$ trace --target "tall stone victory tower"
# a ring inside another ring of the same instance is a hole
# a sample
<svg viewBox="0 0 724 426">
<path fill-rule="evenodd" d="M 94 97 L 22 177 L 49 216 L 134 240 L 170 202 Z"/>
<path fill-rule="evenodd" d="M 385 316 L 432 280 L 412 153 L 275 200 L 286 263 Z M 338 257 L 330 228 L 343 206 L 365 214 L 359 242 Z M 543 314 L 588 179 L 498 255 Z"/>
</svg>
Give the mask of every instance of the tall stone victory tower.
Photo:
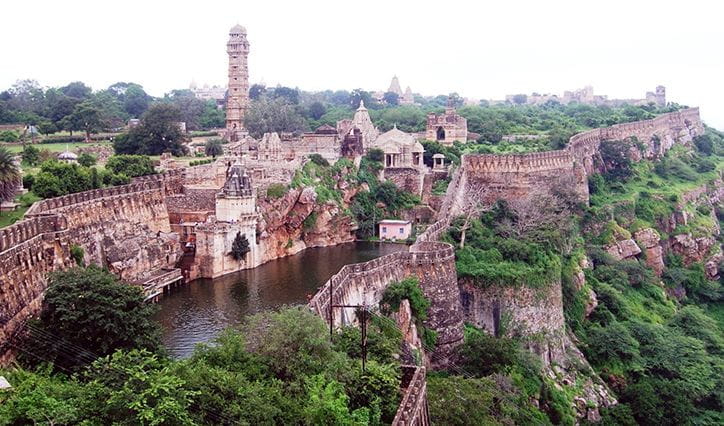
<svg viewBox="0 0 724 426">
<path fill-rule="evenodd" d="M 228 87 L 226 119 L 227 138 L 233 142 L 238 140 L 240 135 L 243 131 L 243 122 L 244 116 L 249 104 L 248 66 L 247 62 L 249 50 L 249 44 L 246 37 L 246 29 L 238 24 L 230 29 L 227 45 L 227 52 L 229 57 L 228 80 Z"/>
</svg>

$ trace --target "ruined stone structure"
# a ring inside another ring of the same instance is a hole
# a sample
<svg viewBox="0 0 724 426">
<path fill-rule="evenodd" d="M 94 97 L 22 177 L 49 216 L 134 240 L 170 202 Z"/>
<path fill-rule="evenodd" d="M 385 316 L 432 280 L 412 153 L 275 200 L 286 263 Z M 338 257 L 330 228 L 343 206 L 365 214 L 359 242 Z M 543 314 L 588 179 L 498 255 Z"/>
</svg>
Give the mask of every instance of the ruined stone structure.
<svg viewBox="0 0 724 426">
<path fill-rule="evenodd" d="M 402 366 L 402 372 L 401 389 L 403 397 L 397 412 L 392 422 L 392 426 L 428 426 L 430 423 L 427 404 L 426 373 L 425 367 L 415 366 Z"/>
<path fill-rule="evenodd" d="M 463 318 L 495 334 L 502 332 L 501 323 L 506 315 L 512 326 L 506 333 L 528 338 L 526 345 L 533 352 L 539 355 L 547 366 L 559 365 L 566 380 L 577 381 L 577 365 L 587 362 L 566 334 L 560 280 L 538 289 L 525 287 L 517 288 L 493 286 L 484 289 L 474 286 L 468 279 L 458 282 L 455 270 L 453 246 L 437 241 L 468 196 L 475 193 L 472 189 L 480 185 L 488 186 L 488 201 L 521 197 L 540 187 L 544 189 L 563 180 L 586 200 L 588 196 L 586 181 L 587 175 L 595 171 L 594 163 L 601 141 L 635 136 L 650 144 L 651 155 L 661 155 L 675 143 L 686 143 L 704 130 L 696 108 L 663 115 L 652 120 L 599 129 L 574 136 L 565 150 L 519 155 L 464 155 L 461 166 L 453 175 L 435 222 L 419 235 L 409 252 L 400 252 L 360 264 L 345 266 L 324 285 L 310 301 L 310 308 L 334 326 L 355 324 L 355 313 L 348 309 L 329 309 L 332 304 L 357 304 L 378 305 L 386 286 L 408 276 L 418 276 L 424 293 L 432 301 L 431 314 L 425 325 L 440 333 L 441 343 L 433 356 L 441 366 L 450 361 L 454 347 L 461 342 Z M 587 394 L 577 408 L 579 417 L 596 418 L 599 407 L 617 403 L 598 376 L 585 377 Z M 594 407 L 589 407 L 586 401 L 594 401 Z"/>
<path fill-rule="evenodd" d="M 249 44 L 246 37 L 246 29 L 240 25 L 233 26 L 229 33 L 229 40 L 227 44 L 227 53 L 229 57 L 227 106 L 226 115 L 226 122 L 227 138 L 232 142 L 238 141 L 243 135 L 243 121 L 245 113 L 249 105 L 248 90 L 249 92 L 248 75 L 248 65 L 247 61 L 249 52 Z"/>
<path fill-rule="evenodd" d="M 594 90 L 592 86 L 586 86 L 581 89 L 570 91 L 564 91 L 563 95 L 533 93 L 529 95 L 522 95 L 524 99 L 522 103 L 530 105 L 543 105 L 549 102 L 556 102 L 562 104 L 577 103 L 602 106 L 640 105 L 646 105 L 653 104 L 660 107 L 666 106 L 666 90 L 664 86 L 658 85 L 653 92 L 646 92 L 645 97 L 638 99 L 610 99 L 604 95 L 595 95 Z M 521 103 L 521 95 L 510 95 L 506 95 L 505 101 L 491 101 L 492 104 L 505 102 L 510 103 Z"/>
<path fill-rule="evenodd" d="M 401 280 L 409 276 L 417 276 L 424 294 L 432 302 L 425 325 L 439 333 L 434 356 L 438 365 L 445 365 L 454 348 L 462 342 L 462 313 L 457 284 L 453 248 L 450 244 L 435 242 L 419 242 L 412 246 L 409 252 L 400 252 L 378 258 L 364 263 L 345 266 L 326 283 L 316 294 L 310 302 L 310 306 L 315 312 L 328 321 L 330 316 L 329 303 L 354 305 L 365 303 L 370 306 L 378 305 L 387 286 L 392 282 Z M 347 325 L 356 323 L 355 311 L 351 309 L 335 309 L 331 316 L 335 326 Z"/>
<path fill-rule="evenodd" d="M 460 116 L 452 106 L 449 104 L 444 113 L 440 114 L 430 113 L 427 116 L 427 122 L 426 126 L 425 139 L 435 141 L 447 146 L 451 146 L 456 141 L 463 142 L 467 142 L 468 138 L 467 121 L 464 117 Z"/>
<path fill-rule="evenodd" d="M 279 136 L 276 132 L 271 133 L 265 133 L 258 145 L 257 152 L 257 156 L 259 160 L 265 160 L 278 161 L 283 158 L 281 140 Z"/>
</svg>

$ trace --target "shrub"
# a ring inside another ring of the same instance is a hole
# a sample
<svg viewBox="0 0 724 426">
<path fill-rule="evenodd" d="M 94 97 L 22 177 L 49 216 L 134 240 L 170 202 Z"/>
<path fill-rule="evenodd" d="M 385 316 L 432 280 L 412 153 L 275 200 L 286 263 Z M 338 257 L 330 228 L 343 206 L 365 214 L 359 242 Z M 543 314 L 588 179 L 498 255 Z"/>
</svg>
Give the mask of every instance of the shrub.
<svg viewBox="0 0 724 426">
<path fill-rule="evenodd" d="M 251 250 L 249 246 L 249 242 L 246 236 L 238 232 L 233 242 L 230 255 L 237 261 L 244 259 L 247 253 Z"/>
<path fill-rule="evenodd" d="M 268 186 L 266 190 L 266 194 L 267 198 L 274 199 L 278 199 L 286 195 L 288 189 L 286 185 L 279 183 L 273 183 Z"/>
<path fill-rule="evenodd" d="M 78 245 L 74 244 L 72 244 L 70 248 L 70 251 L 71 257 L 75 261 L 76 265 L 81 266 L 85 266 L 84 263 L 84 251 L 82 247 Z"/>
<path fill-rule="evenodd" d="M 19 138 L 17 132 L 10 130 L 3 130 L 5 131 L 0 131 L 0 141 L 7 142 L 17 142 Z"/>
<path fill-rule="evenodd" d="M 95 156 L 89 153 L 84 152 L 79 155 L 78 159 L 78 163 L 83 166 L 85 167 L 89 167 L 95 165 L 97 160 Z"/>
<path fill-rule="evenodd" d="M 390 310 L 395 312 L 398 311 L 401 301 L 405 299 L 409 300 L 412 315 L 419 321 L 423 321 L 427 319 L 427 311 L 430 306 L 430 302 L 424 295 L 419 285 L 419 280 L 415 277 L 408 277 L 401 281 L 392 283 L 386 288 L 381 300 L 380 305 L 388 305 Z"/>
<path fill-rule="evenodd" d="M 327 167 L 329 166 L 329 162 L 323 157 L 319 154 L 315 153 L 310 155 L 309 156 L 310 161 L 319 166 L 323 167 Z"/>
<path fill-rule="evenodd" d="M 40 157 L 40 150 L 32 145 L 26 145 L 23 150 L 21 155 L 23 161 L 29 165 L 33 166 L 39 163 Z"/>
<path fill-rule="evenodd" d="M 129 177 L 135 177 L 147 175 L 155 173 L 153 163 L 150 157 L 141 155 L 123 155 L 114 155 L 109 158 L 106 164 L 106 168 L 117 174 L 123 174 Z"/>
</svg>

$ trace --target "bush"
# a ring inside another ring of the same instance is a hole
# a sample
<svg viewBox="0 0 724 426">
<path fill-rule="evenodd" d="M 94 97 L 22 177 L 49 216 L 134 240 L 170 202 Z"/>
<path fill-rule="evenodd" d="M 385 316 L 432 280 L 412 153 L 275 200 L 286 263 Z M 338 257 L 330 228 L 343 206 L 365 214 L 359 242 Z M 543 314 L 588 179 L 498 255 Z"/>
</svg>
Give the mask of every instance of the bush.
<svg viewBox="0 0 724 426">
<path fill-rule="evenodd" d="M 315 164 L 322 167 L 327 167 L 330 165 L 328 161 L 323 157 L 319 154 L 316 153 L 314 154 L 309 155 L 309 160 Z"/>
<path fill-rule="evenodd" d="M 105 167 L 116 174 L 122 174 L 129 177 L 135 177 L 147 175 L 155 173 L 153 163 L 150 157 L 141 155 L 112 155 L 108 160 Z"/>
<path fill-rule="evenodd" d="M 18 134 L 14 131 L 10 130 L 3 130 L 5 131 L 0 131 L 0 141 L 5 142 L 16 142 L 20 139 L 19 138 Z"/>
<path fill-rule="evenodd" d="M 28 175 L 23 176 L 23 186 L 25 189 L 32 190 L 35 179 L 34 175 L 32 175 L 28 174 Z"/>
<path fill-rule="evenodd" d="M 72 244 L 70 248 L 70 253 L 77 266 L 85 266 L 84 259 L 84 251 L 82 247 L 75 244 Z"/>
<path fill-rule="evenodd" d="M 267 198 L 274 199 L 278 199 L 282 197 L 286 194 L 288 190 L 286 185 L 279 183 L 272 183 L 267 187 L 266 194 Z"/>
<path fill-rule="evenodd" d="M 391 311 L 398 312 L 401 301 L 405 299 L 409 300 L 412 315 L 419 321 L 423 321 L 427 319 L 427 312 L 430 306 L 430 301 L 424 295 L 419 285 L 419 280 L 415 277 L 410 277 L 398 282 L 394 282 L 387 286 L 380 302 L 381 306 L 387 305 Z"/>
<path fill-rule="evenodd" d="M 249 246 L 249 242 L 246 236 L 238 231 L 232 244 L 231 252 L 230 254 L 235 260 L 239 261 L 245 259 L 246 254 L 251 250 Z"/>
<path fill-rule="evenodd" d="M 78 163 L 83 166 L 86 167 L 90 167 L 96 164 L 96 160 L 97 161 L 95 156 L 89 153 L 84 152 L 79 155 L 78 159 Z"/>
<path fill-rule="evenodd" d="M 23 161 L 29 165 L 33 166 L 39 163 L 40 157 L 40 150 L 32 145 L 26 145 L 23 150 L 21 155 Z"/>
</svg>

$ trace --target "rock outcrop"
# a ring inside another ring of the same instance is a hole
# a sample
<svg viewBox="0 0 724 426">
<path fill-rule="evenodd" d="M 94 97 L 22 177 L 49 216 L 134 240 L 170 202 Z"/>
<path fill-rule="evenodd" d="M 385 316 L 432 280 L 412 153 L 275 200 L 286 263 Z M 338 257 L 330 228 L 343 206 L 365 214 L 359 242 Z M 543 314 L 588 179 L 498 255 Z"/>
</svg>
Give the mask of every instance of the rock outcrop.
<svg viewBox="0 0 724 426">
<path fill-rule="evenodd" d="M 634 240 L 630 239 L 623 240 L 617 241 L 613 244 L 607 247 L 606 246 L 606 251 L 613 257 L 617 260 L 629 259 L 634 257 L 641 253 L 641 250 Z"/>
<path fill-rule="evenodd" d="M 278 199 L 260 199 L 259 203 L 262 217 L 257 226 L 257 232 L 262 250 L 262 262 L 295 254 L 306 248 L 313 247 L 323 247 L 353 241 L 356 225 L 352 217 L 345 214 L 342 208 L 334 202 L 317 203 L 318 195 L 313 187 L 291 189 L 282 197 Z M 343 194 L 343 199 L 350 200 L 356 191 L 348 188 Z"/>
<path fill-rule="evenodd" d="M 656 230 L 649 228 L 644 228 L 634 232 L 634 238 L 638 243 L 639 247 L 643 249 L 646 264 L 653 269 L 657 276 L 661 276 L 665 267 L 663 259 L 663 250 L 660 244 L 660 237 Z"/>
</svg>

